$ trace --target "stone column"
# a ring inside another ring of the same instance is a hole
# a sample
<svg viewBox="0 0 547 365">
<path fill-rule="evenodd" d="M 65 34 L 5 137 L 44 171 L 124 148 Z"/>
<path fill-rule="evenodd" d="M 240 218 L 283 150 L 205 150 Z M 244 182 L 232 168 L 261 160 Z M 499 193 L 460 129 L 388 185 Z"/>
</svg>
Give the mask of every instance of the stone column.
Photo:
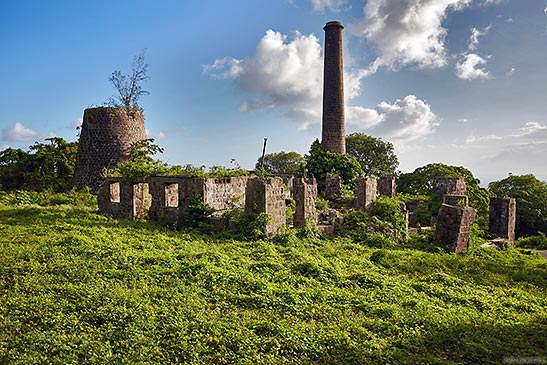
<svg viewBox="0 0 547 365">
<path fill-rule="evenodd" d="M 266 226 L 267 236 L 272 236 L 276 235 L 279 229 L 286 224 L 285 190 L 282 178 L 270 178 L 268 179 L 254 178 L 248 180 L 246 188 L 245 207 L 246 212 L 258 214 L 264 212 L 270 215 L 272 219 L 271 223 Z"/>
<path fill-rule="evenodd" d="M 443 204 L 440 208 L 438 214 L 434 240 L 435 244 L 442 247 L 448 252 L 453 252 L 457 254 L 467 252 L 470 238 L 470 227 L 473 223 L 476 215 L 476 209 L 469 207 L 462 207 Z"/>
<path fill-rule="evenodd" d="M 395 176 L 383 176 L 379 178 L 378 183 L 378 191 L 380 196 L 385 196 L 390 197 L 392 198 L 396 196 L 396 180 Z"/>
<path fill-rule="evenodd" d="M 502 238 L 507 240 L 509 247 L 514 248 L 516 217 L 516 200 L 513 198 L 490 198 L 489 225 L 489 233 L 495 238 Z"/>
<path fill-rule="evenodd" d="M 328 150 L 337 153 L 343 154 L 346 152 L 345 143 L 345 127 L 344 104 L 343 69 L 342 40 L 342 33 L 343 27 L 341 23 L 337 21 L 331 21 L 324 26 L 325 35 L 324 60 L 324 78 L 323 101 L 322 132 L 322 145 Z"/>
<path fill-rule="evenodd" d="M 356 180 L 355 193 L 355 208 L 369 212 L 376 198 L 377 188 L 377 180 L 373 178 L 360 178 Z"/>
<path fill-rule="evenodd" d="M 294 227 L 299 228 L 304 227 L 307 220 L 313 228 L 317 225 L 317 212 L 315 206 L 315 200 L 317 197 L 317 184 L 315 179 L 294 178 L 294 192 L 295 207 L 294 220 Z"/>
</svg>

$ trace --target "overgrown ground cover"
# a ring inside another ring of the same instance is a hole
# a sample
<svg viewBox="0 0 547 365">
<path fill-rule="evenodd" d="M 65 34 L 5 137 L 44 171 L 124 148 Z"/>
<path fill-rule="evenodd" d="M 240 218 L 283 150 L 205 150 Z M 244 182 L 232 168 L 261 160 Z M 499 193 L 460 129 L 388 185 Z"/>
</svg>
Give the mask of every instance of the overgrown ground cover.
<svg viewBox="0 0 547 365">
<path fill-rule="evenodd" d="M 347 239 L 296 239 L 293 235 L 276 241 L 241 242 L 164 229 L 151 222 L 131 222 L 95 215 L 87 208 L 64 205 L 52 207 L 0 205 L 0 363 L 151 363 L 226 364 L 405 364 L 428 363 L 479 364 L 500 363 L 508 357 L 547 357 L 547 259 L 521 251 L 500 251 L 474 248 L 469 254 L 457 256 L 399 246 L 387 249 L 371 248 Z"/>
</svg>

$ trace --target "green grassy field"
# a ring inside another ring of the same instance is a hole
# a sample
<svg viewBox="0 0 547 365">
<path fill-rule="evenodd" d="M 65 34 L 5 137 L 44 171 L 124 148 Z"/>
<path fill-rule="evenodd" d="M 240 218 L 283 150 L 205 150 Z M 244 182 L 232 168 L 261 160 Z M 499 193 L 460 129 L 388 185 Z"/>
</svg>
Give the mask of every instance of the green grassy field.
<svg viewBox="0 0 547 365">
<path fill-rule="evenodd" d="M 325 240 L 288 238 L 275 241 L 241 242 L 164 229 L 153 223 L 120 221 L 90 213 L 88 209 L 65 206 L 54 207 L 22 206 L 0 206 L 0 363 L 93 363 L 294 364 L 497 364 L 510 357 L 547 357 L 547 261 L 536 254 L 473 248 L 470 253 L 458 256 L 406 248 L 375 249 L 344 239 Z"/>
</svg>

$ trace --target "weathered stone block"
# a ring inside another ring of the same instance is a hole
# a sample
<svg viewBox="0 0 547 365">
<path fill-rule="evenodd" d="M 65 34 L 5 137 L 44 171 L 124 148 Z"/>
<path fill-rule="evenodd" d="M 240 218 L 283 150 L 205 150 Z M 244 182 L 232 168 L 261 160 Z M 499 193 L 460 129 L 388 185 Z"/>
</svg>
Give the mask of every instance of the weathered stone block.
<svg viewBox="0 0 547 365">
<path fill-rule="evenodd" d="M 341 198 L 344 196 L 343 191 L 342 183 L 340 177 L 336 175 L 331 175 L 333 176 L 327 176 L 325 180 L 325 193 L 326 197 L 332 199 Z"/>
<path fill-rule="evenodd" d="M 468 250 L 470 235 L 470 227 L 473 223 L 476 215 L 476 209 L 469 207 L 462 207 L 443 204 L 440 208 L 438 214 L 434 240 L 435 244 L 442 247 L 448 252 L 462 253 Z"/>
<path fill-rule="evenodd" d="M 268 236 L 274 236 L 281 227 L 285 226 L 286 222 L 285 190 L 282 178 L 270 178 L 266 179 L 256 178 L 252 178 L 248 180 L 246 188 L 245 211 L 257 214 L 265 212 L 270 215 L 272 221 L 266 228 Z"/>
<path fill-rule="evenodd" d="M 516 217 L 516 200 L 513 198 L 491 198 L 490 201 L 489 232 L 493 238 L 501 238 L 506 240 L 509 247 L 514 248 Z"/>
<path fill-rule="evenodd" d="M 317 197 L 317 184 L 315 178 L 308 179 L 300 178 L 295 178 L 293 181 L 293 194 L 295 202 L 295 211 L 293 221 L 295 228 L 305 227 L 306 221 L 314 228 L 317 224 L 317 213 L 315 205 L 315 201 Z"/>
<path fill-rule="evenodd" d="M 116 218 L 122 218 L 132 220 L 145 218 L 150 205 L 149 188 L 148 182 L 145 180 L 117 178 L 106 178 L 98 192 L 98 207 L 101 214 L 109 215 Z"/>
<path fill-rule="evenodd" d="M 467 190 L 466 183 L 464 178 L 446 177 L 435 177 L 433 180 L 433 190 L 441 192 L 447 195 L 467 195 Z"/>
<path fill-rule="evenodd" d="M 378 192 L 380 196 L 385 196 L 390 197 L 392 198 L 396 196 L 396 177 L 394 176 L 383 176 L 378 179 Z"/>
<path fill-rule="evenodd" d="M 377 190 L 377 180 L 373 178 L 360 178 L 356 180 L 355 193 L 355 198 L 354 202 L 355 204 L 355 208 L 369 212 L 376 198 Z"/>
</svg>

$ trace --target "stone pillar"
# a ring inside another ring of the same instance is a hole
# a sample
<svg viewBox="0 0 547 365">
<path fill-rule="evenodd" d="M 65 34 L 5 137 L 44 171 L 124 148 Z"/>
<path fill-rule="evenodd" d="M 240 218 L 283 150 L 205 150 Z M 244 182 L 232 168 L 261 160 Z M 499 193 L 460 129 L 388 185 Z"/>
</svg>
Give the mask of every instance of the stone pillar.
<svg viewBox="0 0 547 365">
<path fill-rule="evenodd" d="M 433 186 L 434 190 L 439 191 L 445 194 L 450 195 L 467 195 L 466 183 L 464 178 L 448 177 L 435 177 L 433 180 Z"/>
<path fill-rule="evenodd" d="M 245 209 L 246 212 L 258 214 L 264 212 L 270 215 L 272 221 L 266 228 L 266 232 L 268 236 L 273 236 L 277 234 L 278 230 L 286 224 L 285 190 L 282 178 L 272 178 L 264 179 L 258 178 L 248 179 L 246 188 Z"/>
<path fill-rule="evenodd" d="M 315 178 L 308 179 L 300 178 L 295 178 L 293 182 L 294 196 L 295 204 L 296 202 L 294 217 L 294 227 L 299 228 L 304 227 L 307 220 L 312 227 L 317 226 L 317 212 L 315 206 L 315 201 L 317 197 L 317 184 Z"/>
<path fill-rule="evenodd" d="M 324 78 L 323 101 L 322 132 L 322 145 L 328 150 L 337 153 L 344 154 L 346 150 L 345 145 L 345 127 L 344 104 L 343 67 L 342 34 L 343 27 L 341 23 L 337 21 L 327 22 L 324 28 L 325 34 L 324 61 Z"/>
<path fill-rule="evenodd" d="M 147 139 L 142 112 L 137 109 L 129 112 L 123 108 L 107 107 L 87 108 L 84 113 L 79 142 L 77 158 L 73 182 L 77 188 L 89 187 L 96 192 L 105 179 L 104 169 L 114 169 L 118 163 L 127 161 L 132 144 Z"/>
<path fill-rule="evenodd" d="M 489 232 L 492 237 L 506 239 L 509 247 L 514 249 L 514 247 L 516 216 L 516 200 L 513 198 L 490 198 L 489 223 Z"/>
<path fill-rule="evenodd" d="M 330 199 L 343 198 L 344 195 L 343 190 L 342 183 L 340 178 L 337 174 L 333 176 L 327 176 L 325 180 L 325 193 L 326 197 Z"/>
<path fill-rule="evenodd" d="M 437 219 L 437 224 L 435 232 L 434 243 L 439 246 L 444 248 L 448 252 L 453 252 L 457 254 L 465 252 L 468 250 L 470 235 L 470 227 L 473 223 L 476 215 L 476 209 L 469 207 L 461 207 L 444 204 L 440 207 Z"/>
<path fill-rule="evenodd" d="M 396 177 L 394 176 L 383 176 L 379 178 L 378 183 L 378 191 L 380 196 L 386 196 L 392 198 L 396 196 Z"/>
<path fill-rule="evenodd" d="M 355 191 L 355 208 L 369 212 L 376 198 L 377 188 L 377 180 L 373 178 L 358 178 L 356 182 Z"/>
</svg>

